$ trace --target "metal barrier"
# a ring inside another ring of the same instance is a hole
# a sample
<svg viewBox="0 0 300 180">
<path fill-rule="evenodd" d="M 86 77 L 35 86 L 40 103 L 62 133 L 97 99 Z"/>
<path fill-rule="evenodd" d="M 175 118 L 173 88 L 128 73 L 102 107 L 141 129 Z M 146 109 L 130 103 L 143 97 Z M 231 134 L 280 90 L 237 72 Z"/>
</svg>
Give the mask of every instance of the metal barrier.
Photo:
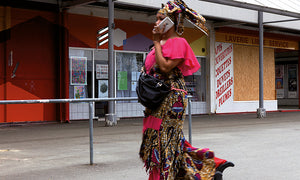
<svg viewBox="0 0 300 180">
<path fill-rule="evenodd" d="M 89 125 L 90 153 L 90 165 L 93 165 L 93 116 L 94 118 L 93 111 L 93 104 L 94 102 L 107 101 L 119 101 L 130 100 L 128 101 L 134 100 L 138 100 L 138 98 L 136 97 L 125 97 L 123 98 L 93 98 L 73 99 L 46 99 L 26 100 L 2 100 L 1 99 L 0 104 L 31 104 L 50 103 L 73 103 L 88 102 L 89 104 Z M 190 144 L 192 140 L 191 137 L 191 122 L 192 124 L 191 117 L 191 100 L 192 96 L 188 96 L 188 103 L 189 123 L 189 140 Z"/>
</svg>

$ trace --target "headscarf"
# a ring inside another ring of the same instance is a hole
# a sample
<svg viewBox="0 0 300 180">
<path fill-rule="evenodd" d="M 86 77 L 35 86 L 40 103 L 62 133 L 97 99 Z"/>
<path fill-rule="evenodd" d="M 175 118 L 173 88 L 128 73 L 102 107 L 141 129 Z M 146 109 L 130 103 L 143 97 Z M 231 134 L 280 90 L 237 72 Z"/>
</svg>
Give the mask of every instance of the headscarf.
<svg viewBox="0 0 300 180">
<path fill-rule="evenodd" d="M 162 9 L 161 9 L 157 12 L 169 17 L 175 24 L 176 32 L 178 35 L 182 35 L 184 31 L 184 26 L 183 24 L 185 19 L 199 29 L 208 36 L 208 30 L 205 26 L 206 21 L 205 18 L 192 9 L 187 6 L 182 0 L 176 0 L 172 1 L 168 1 L 164 6 L 162 3 Z"/>
</svg>

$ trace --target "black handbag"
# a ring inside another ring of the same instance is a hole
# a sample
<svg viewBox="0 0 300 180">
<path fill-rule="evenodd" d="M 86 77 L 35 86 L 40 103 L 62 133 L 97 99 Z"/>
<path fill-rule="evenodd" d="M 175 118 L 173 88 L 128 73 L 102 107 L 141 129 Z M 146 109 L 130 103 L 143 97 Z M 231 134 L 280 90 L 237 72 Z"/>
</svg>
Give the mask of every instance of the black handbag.
<svg viewBox="0 0 300 180">
<path fill-rule="evenodd" d="M 171 87 L 164 82 L 164 81 L 147 74 L 146 72 L 142 71 L 140 75 L 136 89 L 136 90 L 138 97 L 138 101 L 144 106 L 153 110 L 157 109 L 165 98 L 169 93 L 171 91 Z"/>
</svg>

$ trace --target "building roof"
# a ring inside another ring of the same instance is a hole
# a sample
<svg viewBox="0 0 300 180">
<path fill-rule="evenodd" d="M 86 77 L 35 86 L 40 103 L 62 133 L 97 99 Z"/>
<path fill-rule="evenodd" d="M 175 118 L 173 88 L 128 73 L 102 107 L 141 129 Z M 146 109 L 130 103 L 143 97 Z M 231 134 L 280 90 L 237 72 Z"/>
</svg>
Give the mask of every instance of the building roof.
<svg viewBox="0 0 300 180">
<path fill-rule="evenodd" d="M 300 1 L 298 0 L 233 0 L 239 2 L 247 3 L 259 6 L 267 7 L 277 9 L 291 12 L 300 13 Z"/>
<path fill-rule="evenodd" d="M 184 0 L 185 3 L 191 8 L 195 10 L 208 19 L 213 20 L 224 20 L 226 24 L 234 23 L 236 24 L 241 23 L 252 24 L 254 25 L 258 23 L 258 11 L 263 11 L 263 22 L 275 22 L 277 23 L 267 24 L 268 27 L 272 27 L 276 29 L 284 29 L 294 31 L 293 33 L 299 34 L 300 28 L 300 0 Z M 165 3 L 168 1 L 156 0 L 117 0 L 116 3 L 121 3 L 134 5 L 144 7 L 149 7 L 150 9 L 157 8 L 157 9 L 161 7 L 161 3 Z"/>
<path fill-rule="evenodd" d="M 265 24 L 265 27 L 270 27 L 274 29 L 279 29 L 286 30 L 294 34 L 299 34 L 300 28 L 300 0 L 184 0 L 187 5 L 201 14 L 207 19 L 220 24 L 238 24 L 257 25 L 258 21 L 258 11 L 263 11 L 263 22 L 277 22 L 273 23 Z M 67 8 L 71 9 L 74 7 L 83 6 L 87 5 L 96 7 L 98 6 L 107 7 L 107 0 L 1 0 L 0 5 L 18 7 L 23 7 L 57 11 L 62 8 Z M 115 7 L 120 9 L 147 12 L 150 14 L 155 12 L 160 8 L 162 3 L 165 3 L 169 0 L 114 0 Z"/>
</svg>

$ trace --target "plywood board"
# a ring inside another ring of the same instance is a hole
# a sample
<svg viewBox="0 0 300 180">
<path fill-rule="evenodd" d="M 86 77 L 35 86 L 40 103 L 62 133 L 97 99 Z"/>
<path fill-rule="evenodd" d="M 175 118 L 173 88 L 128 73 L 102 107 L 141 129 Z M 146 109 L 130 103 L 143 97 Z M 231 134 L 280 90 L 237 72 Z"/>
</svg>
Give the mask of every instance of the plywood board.
<svg viewBox="0 0 300 180">
<path fill-rule="evenodd" d="M 234 58 L 234 101 L 248 101 L 259 100 L 259 47 L 243 45 L 234 44 L 233 48 Z M 270 48 L 264 48 L 264 72 L 263 70 L 264 76 L 264 100 L 275 100 L 275 66 L 274 53 L 274 49 Z"/>
</svg>

